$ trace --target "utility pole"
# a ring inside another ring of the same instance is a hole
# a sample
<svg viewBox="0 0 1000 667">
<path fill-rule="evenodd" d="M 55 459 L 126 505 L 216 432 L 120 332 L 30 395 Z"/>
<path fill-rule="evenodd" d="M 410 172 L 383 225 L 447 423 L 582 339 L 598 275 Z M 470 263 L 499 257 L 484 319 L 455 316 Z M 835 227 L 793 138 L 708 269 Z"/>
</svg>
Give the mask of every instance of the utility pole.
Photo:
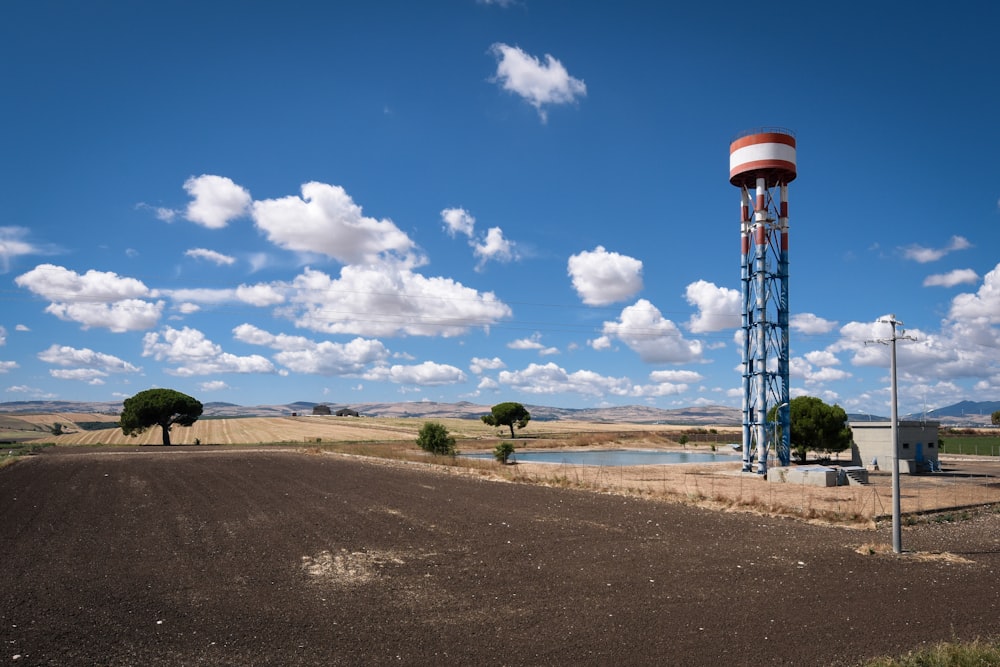
<svg viewBox="0 0 1000 667">
<path fill-rule="evenodd" d="M 891 418 L 891 439 L 893 452 L 892 463 L 892 495 L 893 499 L 892 512 L 893 551 L 897 554 L 902 553 L 901 533 L 900 484 L 899 461 L 897 393 L 896 350 L 896 340 L 915 340 L 912 336 L 897 335 L 896 329 L 897 325 L 901 327 L 903 323 L 896 320 L 895 315 L 889 315 L 887 319 L 878 320 L 878 322 L 890 324 L 892 328 L 892 336 L 888 339 L 876 339 L 876 343 L 890 345 Z M 906 330 L 901 330 L 904 335 Z"/>
</svg>

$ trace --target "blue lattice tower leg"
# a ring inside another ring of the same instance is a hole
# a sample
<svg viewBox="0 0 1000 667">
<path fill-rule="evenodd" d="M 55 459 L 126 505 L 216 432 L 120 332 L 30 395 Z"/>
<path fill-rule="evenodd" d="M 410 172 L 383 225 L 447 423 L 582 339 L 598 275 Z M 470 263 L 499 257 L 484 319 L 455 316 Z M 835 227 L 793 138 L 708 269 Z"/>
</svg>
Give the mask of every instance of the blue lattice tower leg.
<svg viewBox="0 0 1000 667">
<path fill-rule="evenodd" d="M 778 421 L 780 429 L 780 441 L 775 443 L 777 457 L 781 466 L 790 465 L 790 391 L 789 386 L 790 372 L 789 324 L 788 251 L 788 186 L 783 182 L 780 186 L 780 206 L 778 220 L 778 231 L 780 235 L 780 246 L 778 272 L 780 294 L 778 308 L 778 324 L 780 340 L 780 348 L 778 352 L 778 388 L 777 404 L 779 408 L 775 417 Z"/>
</svg>

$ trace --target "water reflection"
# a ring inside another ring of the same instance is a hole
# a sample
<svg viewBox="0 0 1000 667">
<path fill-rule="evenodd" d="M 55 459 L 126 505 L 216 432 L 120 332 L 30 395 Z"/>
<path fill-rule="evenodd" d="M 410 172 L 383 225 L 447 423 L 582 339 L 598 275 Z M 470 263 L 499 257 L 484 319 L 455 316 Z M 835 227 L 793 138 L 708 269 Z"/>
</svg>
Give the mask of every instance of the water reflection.
<svg viewBox="0 0 1000 667">
<path fill-rule="evenodd" d="M 736 462 L 742 460 L 737 456 L 723 453 L 675 451 L 635 450 L 589 450 L 581 451 L 546 450 L 542 451 L 515 452 L 514 462 L 531 462 L 599 466 L 627 466 L 695 463 Z M 466 454 L 469 458 L 493 459 L 492 454 Z"/>
</svg>

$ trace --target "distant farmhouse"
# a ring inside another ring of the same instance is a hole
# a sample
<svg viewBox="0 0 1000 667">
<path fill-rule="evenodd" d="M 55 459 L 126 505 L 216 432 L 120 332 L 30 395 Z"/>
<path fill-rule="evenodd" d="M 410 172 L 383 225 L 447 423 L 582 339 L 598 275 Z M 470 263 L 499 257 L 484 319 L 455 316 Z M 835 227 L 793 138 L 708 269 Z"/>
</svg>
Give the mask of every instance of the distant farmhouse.
<svg viewBox="0 0 1000 667">
<path fill-rule="evenodd" d="M 343 408 L 339 409 L 334 413 L 329 405 L 320 404 L 313 407 L 312 415 L 317 416 L 331 416 L 331 415 L 339 417 L 360 417 L 359 412 L 350 408 Z"/>
</svg>

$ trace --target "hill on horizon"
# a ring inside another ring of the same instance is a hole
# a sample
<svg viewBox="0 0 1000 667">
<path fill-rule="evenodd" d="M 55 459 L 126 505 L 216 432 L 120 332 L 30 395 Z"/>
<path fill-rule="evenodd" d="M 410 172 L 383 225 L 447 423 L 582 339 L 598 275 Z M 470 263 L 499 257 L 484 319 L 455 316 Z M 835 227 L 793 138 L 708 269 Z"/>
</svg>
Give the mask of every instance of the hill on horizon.
<svg viewBox="0 0 1000 667">
<path fill-rule="evenodd" d="M 204 403 L 204 418 L 273 417 L 310 414 L 316 405 L 327 405 L 334 411 L 343 408 L 357 410 L 362 416 L 375 417 L 442 419 L 446 418 L 477 419 L 490 412 L 491 405 L 467 402 L 443 403 L 430 401 L 354 403 L 299 401 L 289 403 L 245 406 L 227 402 L 213 401 Z M 727 406 L 706 406 L 666 409 L 638 405 L 616 406 L 597 408 L 563 408 L 525 403 L 533 421 L 553 421 L 566 420 L 617 423 L 736 426 L 741 423 L 741 409 Z M 983 427 L 991 426 L 991 414 L 1000 409 L 1000 401 L 962 401 L 952 405 L 923 412 L 904 415 L 900 419 L 940 421 L 944 426 Z M 88 413 L 106 415 L 120 415 L 122 402 L 43 401 L 0 402 L 0 414 Z M 877 416 L 864 413 L 850 413 L 850 420 L 888 420 L 888 416 Z"/>
<path fill-rule="evenodd" d="M 477 419 L 490 412 L 491 405 L 477 404 L 469 402 L 443 403 L 427 401 L 382 403 L 378 402 L 352 403 L 298 401 L 292 403 L 246 406 L 225 402 L 204 402 L 203 418 L 273 417 L 297 415 L 310 415 L 316 405 L 327 405 L 334 411 L 343 408 L 350 408 L 367 417 Z M 740 409 L 723 406 L 708 406 L 667 410 L 645 406 L 621 406 L 575 409 L 525 404 L 534 421 L 553 421 L 566 420 L 620 423 L 662 423 L 700 425 L 738 425 L 740 421 Z M 28 401 L 0 402 L 0 413 L 12 414 L 69 413 L 89 413 L 107 415 L 119 415 L 122 409 L 122 402 Z"/>
</svg>

